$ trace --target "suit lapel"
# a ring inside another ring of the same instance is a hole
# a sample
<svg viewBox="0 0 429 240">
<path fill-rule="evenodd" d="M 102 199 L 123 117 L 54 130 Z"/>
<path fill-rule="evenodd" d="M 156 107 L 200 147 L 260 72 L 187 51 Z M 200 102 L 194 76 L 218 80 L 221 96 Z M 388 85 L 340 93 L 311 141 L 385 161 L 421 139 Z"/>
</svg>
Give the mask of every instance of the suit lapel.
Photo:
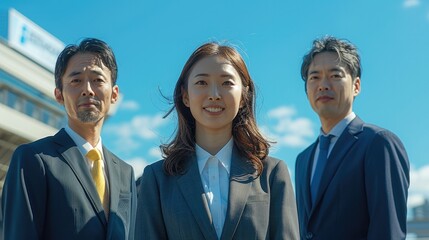
<svg viewBox="0 0 429 240">
<path fill-rule="evenodd" d="M 312 167 L 314 159 L 314 155 L 317 144 L 315 141 L 307 151 L 305 151 L 303 157 L 302 155 L 303 163 L 303 169 L 307 172 L 303 175 L 302 175 L 304 179 L 302 179 L 304 183 L 305 188 L 303 193 L 304 195 L 304 204 L 306 212 L 306 215 L 309 216 L 312 208 L 311 193 L 310 187 L 311 185 L 311 181 Z"/>
<path fill-rule="evenodd" d="M 345 160 L 345 156 L 351 147 L 357 140 L 356 134 L 362 131 L 363 122 L 360 118 L 356 117 L 347 127 L 344 131 L 340 136 L 331 152 L 327 160 L 327 164 L 322 176 L 320 186 L 315 203 L 316 207 L 327 188 L 339 167 L 341 163 Z"/>
<path fill-rule="evenodd" d="M 119 187 L 120 181 L 119 182 L 120 176 L 120 171 L 117 158 L 113 155 L 103 146 L 103 153 L 107 167 L 108 176 L 109 180 L 109 192 L 110 212 L 114 212 L 113 213 L 117 212 L 117 210 L 119 199 L 119 191 L 120 191 Z"/>
<path fill-rule="evenodd" d="M 209 208 L 201 182 L 200 174 L 199 172 L 196 158 L 193 156 L 187 166 L 188 170 L 182 175 L 178 177 L 177 182 L 180 190 L 197 223 L 206 239 L 217 239 L 217 235 L 215 230 L 212 224 L 211 216 Z"/>
<path fill-rule="evenodd" d="M 62 146 L 58 150 L 75 175 L 78 181 L 84 190 L 89 201 L 93 207 L 95 212 L 99 219 L 103 224 L 104 227 L 106 227 L 107 222 L 102 205 L 98 198 L 98 194 L 94 184 L 88 168 L 82 155 L 73 141 L 65 131 L 64 128 L 53 137 L 55 142 Z"/>
<path fill-rule="evenodd" d="M 109 186 L 109 210 L 110 208 L 109 214 L 116 214 L 118 211 L 119 197 L 120 188 L 119 184 L 121 184 L 120 179 L 120 171 L 118 163 L 118 159 L 109 151 L 107 149 L 104 145 L 103 148 L 103 153 L 105 161 L 106 162 L 109 181 L 108 180 Z M 110 232 L 120 230 L 113 227 L 110 227 L 110 224 L 109 224 L 107 236 L 113 236 L 114 234 Z M 108 222 L 111 223 L 111 221 Z"/>
<path fill-rule="evenodd" d="M 230 180 L 228 201 L 228 205 L 223 229 L 221 239 L 232 239 L 241 217 L 243 212 L 249 195 L 253 180 L 257 178 L 256 172 L 252 165 L 248 161 L 248 160 L 240 156 L 235 148 L 234 148 L 231 161 Z"/>
</svg>

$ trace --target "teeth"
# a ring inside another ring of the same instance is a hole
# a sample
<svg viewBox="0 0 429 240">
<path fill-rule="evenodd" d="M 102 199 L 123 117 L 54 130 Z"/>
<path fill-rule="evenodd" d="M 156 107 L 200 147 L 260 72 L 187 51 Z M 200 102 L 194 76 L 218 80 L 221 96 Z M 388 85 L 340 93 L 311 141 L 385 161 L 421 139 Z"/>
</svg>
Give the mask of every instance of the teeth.
<svg viewBox="0 0 429 240">
<path fill-rule="evenodd" d="M 222 111 L 222 108 L 214 107 L 208 107 L 210 108 L 205 108 L 207 111 L 212 112 L 218 112 Z"/>
</svg>

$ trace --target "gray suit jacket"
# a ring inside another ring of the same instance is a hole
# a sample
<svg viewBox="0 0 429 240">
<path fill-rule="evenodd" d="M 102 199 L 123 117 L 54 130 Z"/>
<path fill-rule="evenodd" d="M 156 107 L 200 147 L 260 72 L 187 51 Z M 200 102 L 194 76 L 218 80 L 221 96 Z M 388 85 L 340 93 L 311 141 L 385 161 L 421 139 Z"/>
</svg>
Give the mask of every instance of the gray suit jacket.
<svg viewBox="0 0 429 240">
<path fill-rule="evenodd" d="M 312 206 L 310 192 L 310 179 L 315 150 L 317 142 L 311 145 L 298 156 L 296 163 L 296 192 L 301 238 L 326 240 L 335 239 L 367 239 L 380 240 L 405 239 L 406 231 L 407 200 L 409 181 L 409 161 L 404 147 L 398 137 L 385 129 L 365 123 L 357 116 L 347 127 L 337 141 L 329 156 L 327 165 L 324 171 L 314 206 Z"/>
<path fill-rule="evenodd" d="M 261 176 L 256 177 L 254 169 L 244 158 L 240 157 L 234 149 L 231 166 L 230 177 L 230 186 L 227 212 L 221 239 L 299 239 L 296 207 L 293 191 L 287 167 L 283 161 L 269 157 L 264 160 L 264 168 Z M 163 170 L 163 161 L 159 161 L 146 167 L 143 175 L 139 194 L 136 230 L 136 239 L 140 240 L 145 239 L 181 239 L 185 240 L 218 239 L 214 228 L 211 222 L 211 215 L 201 182 L 196 159 L 194 156 L 188 163 L 186 171 L 183 175 L 173 176 L 166 175 Z"/>
<path fill-rule="evenodd" d="M 134 232 L 136 208 L 136 191 L 132 167 L 125 163 L 103 147 L 109 179 L 110 203 L 110 212 L 107 220 L 89 170 L 82 155 L 69 135 L 62 129 L 54 136 L 45 138 L 29 144 L 22 145 L 16 149 L 12 158 L 3 190 L 2 200 L 4 240 L 59 239 L 77 239 L 81 240 L 88 239 L 94 240 L 103 239 L 134 239 Z"/>
</svg>

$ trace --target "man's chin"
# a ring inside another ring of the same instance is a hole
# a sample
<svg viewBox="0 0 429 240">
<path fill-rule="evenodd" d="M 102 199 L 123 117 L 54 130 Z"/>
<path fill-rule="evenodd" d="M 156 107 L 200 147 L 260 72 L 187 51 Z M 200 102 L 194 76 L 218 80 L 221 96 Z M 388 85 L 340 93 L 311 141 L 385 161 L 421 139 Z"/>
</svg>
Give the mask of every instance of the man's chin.
<svg viewBox="0 0 429 240">
<path fill-rule="evenodd" d="M 94 123 L 99 121 L 100 119 L 101 118 L 99 113 L 96 113 L 92 111 L 84 111 L 86 112 L 82 112 L 78 113 L 78 118 L 81 122 L 86 123 Z"/>
</svg>

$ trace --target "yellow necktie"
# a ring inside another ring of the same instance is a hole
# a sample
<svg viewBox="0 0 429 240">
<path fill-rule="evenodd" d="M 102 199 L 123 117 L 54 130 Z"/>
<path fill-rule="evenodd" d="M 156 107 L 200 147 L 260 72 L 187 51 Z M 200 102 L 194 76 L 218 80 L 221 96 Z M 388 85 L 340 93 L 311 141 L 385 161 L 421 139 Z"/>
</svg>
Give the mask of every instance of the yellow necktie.
<svg viewBox="0 0 429 240">
<path fill-rule="evenodd" d="M 91 150 L 86 155 L 89 160 L 93 161 L 93 166 L 91 171 L 92 177 L 94 181 L 99 197 L 104 208 L 104 198 L 106 185 L 105 181 L 104 174 L 102 167 L 102 160 L 101 155 L 97 148 L 95 148 Z"/>
</svg>

